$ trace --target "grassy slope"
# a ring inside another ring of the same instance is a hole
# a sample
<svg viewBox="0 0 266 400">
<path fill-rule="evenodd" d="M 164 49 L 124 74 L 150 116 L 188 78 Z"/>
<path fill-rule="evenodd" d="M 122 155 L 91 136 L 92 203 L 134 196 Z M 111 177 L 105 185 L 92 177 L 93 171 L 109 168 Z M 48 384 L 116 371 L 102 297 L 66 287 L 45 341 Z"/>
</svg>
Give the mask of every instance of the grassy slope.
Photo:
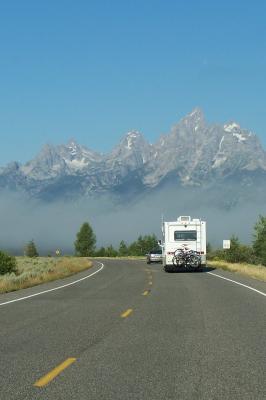
<svg viewBox="0 0 266 400">
<path fill-rule="evenodd" d="M 261 265 L 256 265 L 241 263 L 229 263 L 225 261 L 209 261 L 208 260 L 207 265 L 211 267 L 218 268 L 232 272 L 239 273 L 246 276 L 266 282 L 266 267 Z"/>
<path fill-rule="evenodd" d="M 61 258 L 47 257 L 30 258 L 26 257 L 17 257 L 18 269 L 17 274 L 7 274 L 3 276 L 0 276 L 0 293 L 4 293 L 21 289 L 37 285 L 46 282 L 51 281 L 69 276 L 89 268 L 93 265 L 87 258 L 77 257 L 59 257 Z"/>
</svg>

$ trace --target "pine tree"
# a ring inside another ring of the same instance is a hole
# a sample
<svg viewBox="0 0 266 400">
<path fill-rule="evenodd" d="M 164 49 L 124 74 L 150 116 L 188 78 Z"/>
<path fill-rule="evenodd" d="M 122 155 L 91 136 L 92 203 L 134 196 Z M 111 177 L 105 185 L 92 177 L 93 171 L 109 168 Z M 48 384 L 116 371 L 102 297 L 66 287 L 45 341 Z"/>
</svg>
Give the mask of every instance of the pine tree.
<svg viewBox="0 0 266 400">
<path fill-rule="evenodd" d="M 107 257 L 117 257 L 118 254 L 117 250 L 114 249 L 112 245 L 110 245 L 106 248 L 106 252 L 105 253 Z"/>
<path fill-rule="evenodd" d="M 81 227 L 78 233 L 77 234 L 77 238 L 74 244 L 75 248 L 76 255 L 78 256 L 85 257 L 92 256 L 94 252 L 96 243 L 96 237 L 94 233 L 92 228 L 88 222 L 85 222 Z"/>
<path fill-rule="evenodd" d="M 118 251 L 120 256 L 127 256 L 128 254 L 128 248 L 125 242 L 123 240 L 120 242 L 119 249 Z"/>
<path fill-rule="evenodd" d="M 260 214 L 258 222 L 255 224 L 254 229 L 255 233 L 254 231 L 253 249 L 255 254 L 260 260 L 263 265 L 266 265 L 266 217 L 265 217 L 261 215 Z"/>
<path fill-rule="evenodd" d="M 25 250 L 25 255 L 28 257 L 37 257 L 39 256 L 36 246 L 34 242 L 34 240 L 32 240 L 26 245 Z"/>
</svg>

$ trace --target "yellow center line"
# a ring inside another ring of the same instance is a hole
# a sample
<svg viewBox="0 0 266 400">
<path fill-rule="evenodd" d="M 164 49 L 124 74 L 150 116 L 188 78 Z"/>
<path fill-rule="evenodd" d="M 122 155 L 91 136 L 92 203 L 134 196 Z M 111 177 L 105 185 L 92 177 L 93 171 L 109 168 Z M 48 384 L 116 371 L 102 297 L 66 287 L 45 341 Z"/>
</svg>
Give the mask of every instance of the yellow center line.
<svg viewBox="0 0 266 400">
<path fill-rule="evenodd" d="M 125 318 L 129 316 L 133 311 L 133 309 L 129 309 L 127 310 L 123 313 L 121 315 L 122 318 Z"/>
<path fill-rule="evenodd" d="M 147 289 L 146 291 L 144 291 L 142 295 L 145 296 L 146 296 L 150 293 L 149 292 Z"/>
<path fill-rule="evenodd" d="M 50 382 L 64 370 L 77 360 L 76 358 L 68 358 L 62 363 L 48 373 L 37 381 L 34 384 L 35 387 L 43 387 L 47 385 Z"/>
<path fill-rule="evenodd" d="M 151 282 L 150 280 L 149 285 L 152 285 L 152 281 Z"/>
</svg>

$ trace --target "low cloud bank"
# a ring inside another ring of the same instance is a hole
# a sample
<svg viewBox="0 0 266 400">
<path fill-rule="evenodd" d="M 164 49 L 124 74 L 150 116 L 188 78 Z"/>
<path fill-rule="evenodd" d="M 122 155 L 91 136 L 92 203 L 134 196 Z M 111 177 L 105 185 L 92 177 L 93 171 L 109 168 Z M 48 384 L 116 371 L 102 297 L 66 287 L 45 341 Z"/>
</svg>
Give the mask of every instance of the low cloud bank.
<svg viewBox="0 0 266 400">
<path fill-rule="evenodd" d="M 253 227 L 260 214 L 266 215 L 266 206 L 263 202 L 258 200 L 256 204 L 244 204 L 235 207 L 229 211 L 218 209 L 214 200 L 200 191 L 187 189 L 175 189 L 167 188 L 144 196 L 134 203 L 120 204 L 113 204 L 109 197 L 103 197 L 96 199 L 83 199 L 74 203 L 68 202 L 41 203 L 33 200 L 29 200 L 20 194 L 8 193 L 1 193 L 0 202 L 0 219 L 1 223 L 0 236 L 0 248 L 19 254 L 23 254 L 23 246 L 33 238 L 41 254 L 47 254 L 54 251 L 58 248 L 70 255 L 73 251 L 73 244 L 76 234 L 82 223 L 86 221 L 90 222 L 96 234 L 98 247 L 112 244 L 116 247 L 122 239 L 128 242 L 135 240 L 139 235 L 154 233 L 159 237 L 161 233 L 161 218 L 162 214 L 165 220 L 174 220 L 180 215 L 190 215 L 194 217 L 199 217 L 207 221 L 207 228 L 208 240 L 215 246 L 221 246 L 222 240 L 228 238 L 233 234 L 239 236 L 240 240 L 247 243 L 252 240 Z"/>
</svg>

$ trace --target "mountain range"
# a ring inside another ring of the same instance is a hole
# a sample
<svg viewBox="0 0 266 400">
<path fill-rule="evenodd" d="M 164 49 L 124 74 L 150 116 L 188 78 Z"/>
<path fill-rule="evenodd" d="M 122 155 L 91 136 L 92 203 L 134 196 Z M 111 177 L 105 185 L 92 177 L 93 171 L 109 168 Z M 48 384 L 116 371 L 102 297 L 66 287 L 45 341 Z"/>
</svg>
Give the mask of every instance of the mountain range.
<svg viewBox="0 0 266 400">
<path fill-rule="evenodd" d="M 248 130 L 242 129 L 237 122 L 228 122 L 223 125 L 206 123 L 202 109 L 196 108 L 173 126 L 169 133 L 161 136 L 155 144 L 148 143 L 142 134 L 137 131 L 128 132 L 109 154 L 98 153 L 78 144 L 75 140 L 70 140 L 67 144 L 55 146 L 46 144 L 34 159 L 22 165 L 17 162 L 13 162 L 0 169 L 0 190 L 22 192 L 28 196 L 46 201 L 52 201 L 60 199 L 76 199 L 82 197 L 93 197 L 106 194 L 122 201 L 162 189 L 168 185 L 178 188 L 196 188 L 203 193 L 217 193 L 216 201 L 221 201 L 221 192 L 227 206 L 243 200 L 252 196 L 263 196 L 266 192 L 266 153 L 256 135 Z"/>
</svg>

